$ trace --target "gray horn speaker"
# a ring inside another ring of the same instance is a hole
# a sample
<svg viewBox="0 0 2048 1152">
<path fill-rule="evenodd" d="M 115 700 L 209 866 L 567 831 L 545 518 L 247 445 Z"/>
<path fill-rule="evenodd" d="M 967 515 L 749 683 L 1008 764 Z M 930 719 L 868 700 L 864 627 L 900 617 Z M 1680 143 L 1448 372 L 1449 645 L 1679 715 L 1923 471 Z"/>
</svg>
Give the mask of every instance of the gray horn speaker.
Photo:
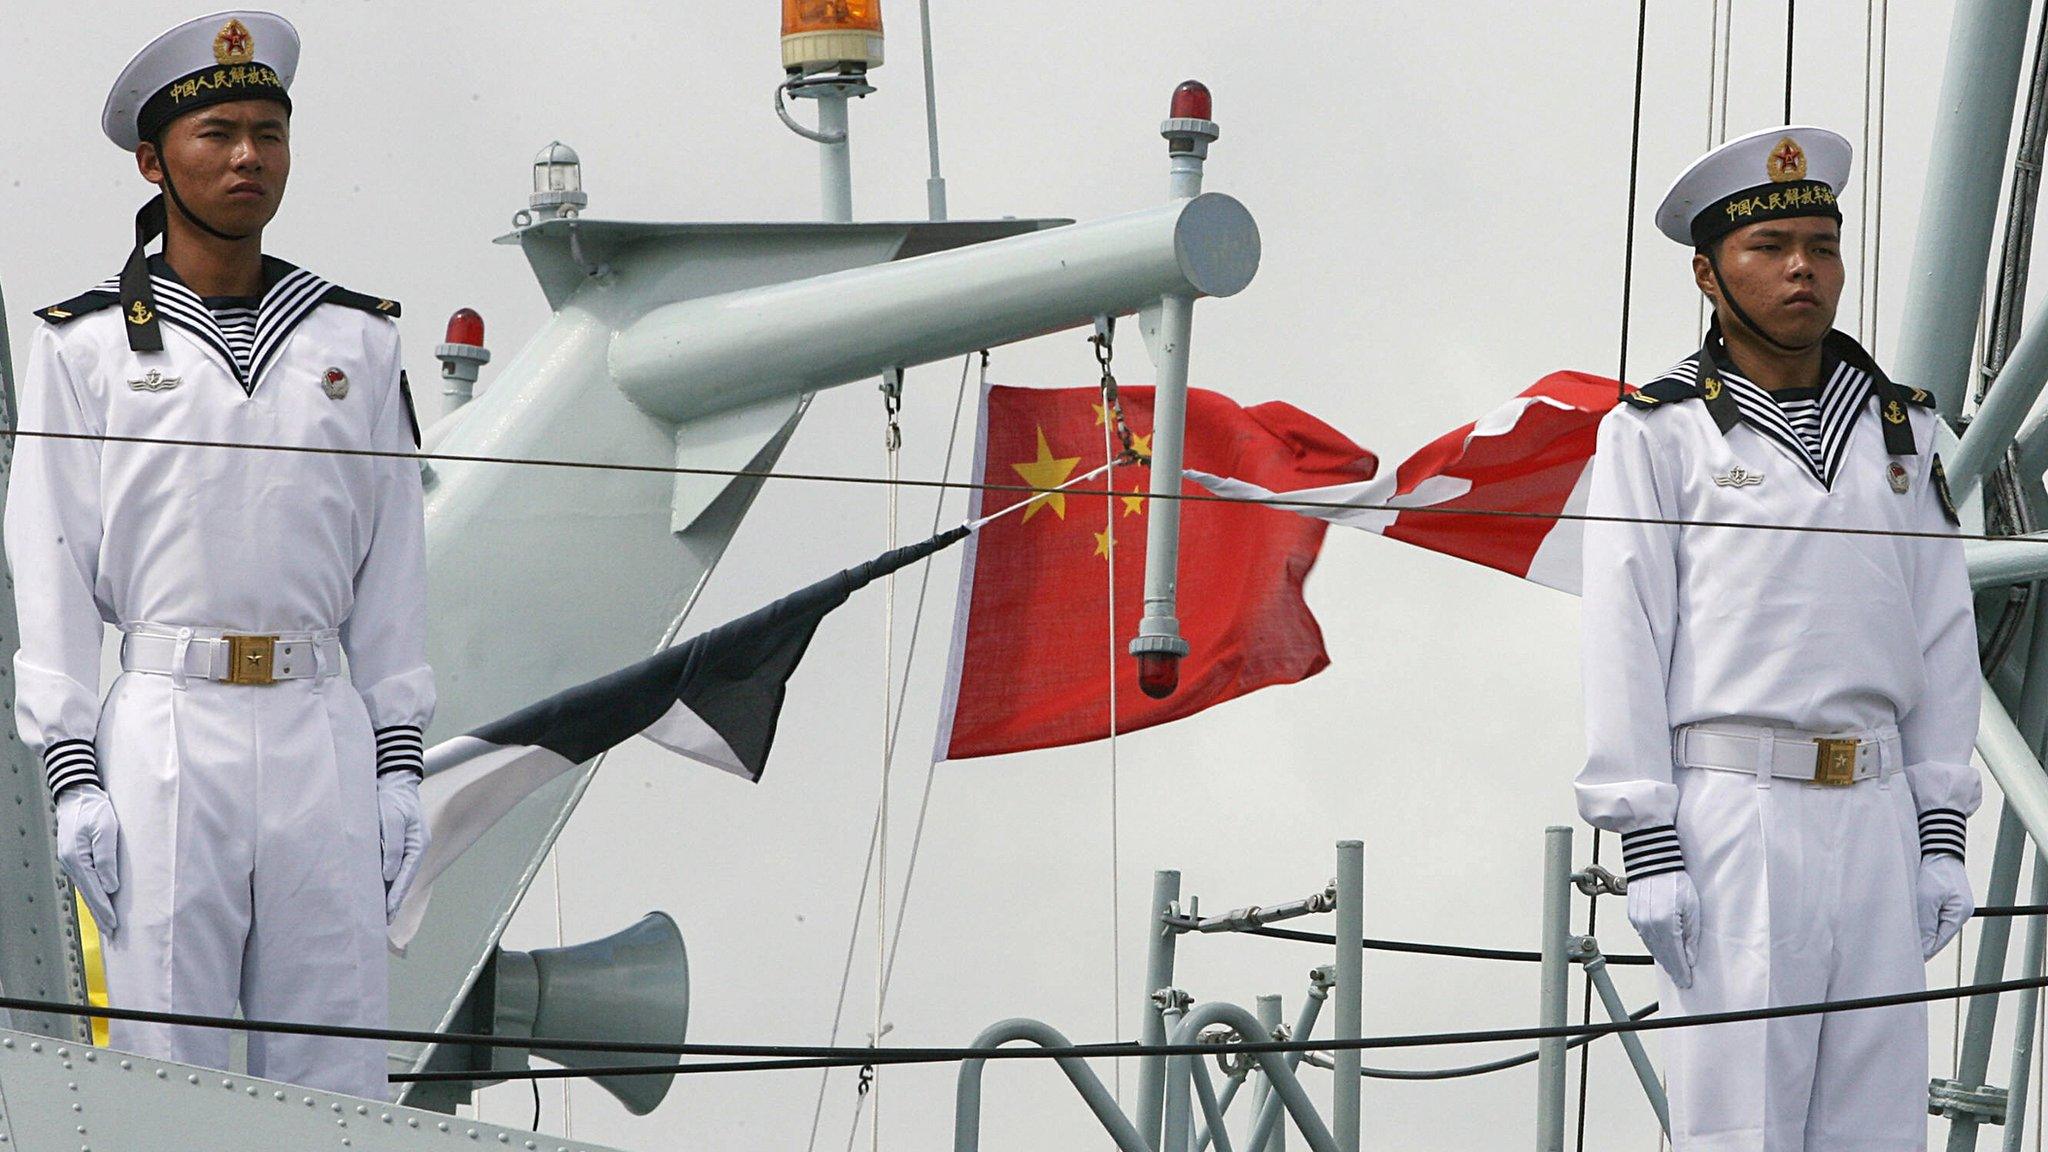
<svg viewBox="0 0 2048 1152">
<path fill-rule="evenodd" d="M 672 1058 L 635 1053 L 548 1049 L 546 1039 L 613 1040 L 634 1043 L 681 1044 L 685 1036 L 689 1001 L 688 968 L 683 939 L 673 919 L 658 910 L 612 936 L 568 947 L 498 954 L 494 1033 L 498 1035 L 533 1037 L 539 1041 L 530 1054 L 569 1068 L 674 1063 Z M 637 1116 L 651 1112 L 662 1101 L 674 1077 L 665 1075 L 592 1077 Z"/>
</svg>

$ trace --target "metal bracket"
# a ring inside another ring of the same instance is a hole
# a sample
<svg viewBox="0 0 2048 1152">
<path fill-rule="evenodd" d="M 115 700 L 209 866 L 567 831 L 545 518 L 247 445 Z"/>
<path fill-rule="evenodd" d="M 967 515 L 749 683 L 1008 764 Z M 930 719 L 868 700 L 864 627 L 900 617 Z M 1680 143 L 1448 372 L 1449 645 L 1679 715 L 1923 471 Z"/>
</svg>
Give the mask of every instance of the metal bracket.
<svg viewBox="0 0 2048 1152">
<path fill-rule="evenodd" d="M 1336 970 L 1334 965 L 1324 965 L 1312 969 L 1309 974 L 1310 986 L 1307 994 L 1318 1000 L 1326 1000 L 1329 992 L 1337 983 Z"/>
<path fill-rule="evenodd" d="M 1185 1012 L 1193 1005 L 1194 999 L 1190 993 L 1177 988 L 1165 988 L 1154 991 L 1151 995 L 1152 1002 L 1157 1009 L 1163 1012 Z"/>
<path fill-rule="evenodd" d="M 2006 1089 L 1990 1086 L 1968 1086 L 1954 1080 L 1935 1078 L 1930 1080 L 1928 1114 L 1949 1119 L 1970 1118 L 1982 1123 L 2002 1125 L 2006 1122 L 2008 1093 Z"/>
<path fill-rule="evenodd" d="M 1578 890 L 1586 896 L 1609 895 L 1625 895 L 1627 888 L 1627 877 L 1615 874 L 1600 864 L 1592 864 L 1583 870 L 1573 874 L 1571 881 Z"/>
</svg>

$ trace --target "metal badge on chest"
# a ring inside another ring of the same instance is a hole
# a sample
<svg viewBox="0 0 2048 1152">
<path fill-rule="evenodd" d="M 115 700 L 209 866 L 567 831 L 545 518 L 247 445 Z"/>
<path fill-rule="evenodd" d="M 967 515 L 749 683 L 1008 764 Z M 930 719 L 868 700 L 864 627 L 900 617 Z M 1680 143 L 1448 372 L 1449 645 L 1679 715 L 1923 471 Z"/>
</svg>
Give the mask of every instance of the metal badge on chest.
<svg viewBox="0 0 2048 1152">
<path fill-rule="evenodd" d="M 347 376 L 339 367 L 329 367 L 322 376 L 322 388 L 330 399 L 338 401 L 346 397 L 349 390 L 349 381 Z"/>
<path fill-rule="evenodd" d="M 180 377 L 165 375 L 160 369 L 150 368 L 142 377 L 129 380 L 129 385 L 133 390 L 151 392 L 167 391 L 178 386 L 181 381 Z"/>
</svg>

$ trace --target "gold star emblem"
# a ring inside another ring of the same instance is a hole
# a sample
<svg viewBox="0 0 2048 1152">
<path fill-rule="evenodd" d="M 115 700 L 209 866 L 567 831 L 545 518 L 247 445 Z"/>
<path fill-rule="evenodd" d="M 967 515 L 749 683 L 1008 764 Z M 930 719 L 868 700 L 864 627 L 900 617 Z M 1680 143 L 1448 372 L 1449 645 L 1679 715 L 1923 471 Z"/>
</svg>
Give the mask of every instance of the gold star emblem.
<svg viewBox="0 0 2048 1152">
<path fill-rule="evenodd" d="M 1065 483 L 1080 461 L 1080 457 L 1056 458 L 1052 455 L 1041 425 L 1037 430 L 1037 456 L 1035 460 L 1010 465 L 1028 486 L 1038 489 L 1054 489 Z M 1057 517 L 1064 520 L 1066 508 L 1065 493 L 1048 491 L 1033 497 L 1023 513 L 1023 519 L 1026 523 L 1043 507 L 1050 507 Z"/>
<path fill-rule="evenodd" d="M 1107 530 L 1093 533 L 1095 541 L 1094 556 L 1107 558 L 1110 554 L 1112 543 L 1111 533 Z"/>
<path fill-rule="evenodd" d="M 1151 446 L 1152 434 L 1132 435 L 1132 448 L 1138 455 L 1149 459 L 1152 453 Z"/>
<path fill-rule="evenodd" d="M 1773 182 L 1788 182 L 1806 179 L 1807 159 L 1805 153 L 1790 136 L 1781 139 L 1767 160 L 1767 173 Z"/>
<path fill-rule="evenodd" d="M 1106 404 L 1098 404 L 1090 404 L 1095 414 L 1095 426 L 1100 427 L 1108 423 L 1108 412 Z"/>
<path fill-rule="evenodd" d="M 218 63 L 224 65 L 248 64 L 253 58 L 253 37 L 248 28 L 238 19 L 230 19 L 218 32 L 213 43 L 213 53 Z"/>
<path fill-rule="evenodd" d="M 1131 495 L 1122 496 L 1120 499 L 1123 505 L 1123 515 L 1128 516 L 1142 513 L 1144 509 L 1145 498 L 1142 494 L 1143 489 L 1134 487 Z"/>
</svg>

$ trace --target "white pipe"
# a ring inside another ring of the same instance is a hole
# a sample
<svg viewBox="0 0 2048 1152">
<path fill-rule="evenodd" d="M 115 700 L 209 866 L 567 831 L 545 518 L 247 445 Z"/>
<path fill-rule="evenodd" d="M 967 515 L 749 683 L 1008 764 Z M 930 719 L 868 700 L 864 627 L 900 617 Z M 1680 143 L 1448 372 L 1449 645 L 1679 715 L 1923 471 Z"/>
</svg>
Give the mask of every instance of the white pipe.
<svg viewBox="0 0 2048 1152">
<path fill-rule="evenodd" d="M 1568 1008 L 1569 927 L 1573 832 L 1569 826 L 1550 826 L 1545 830 L 1539 988 L 1539 1027 L 1556 1028 L 1566 1025 Z M 1540 1039 L 1537 1080 L 1538 1101 L 1536 1146 L 1539 1152 L 1563 1152 L 1567 1041 L 1562 1037 Z"/>
<path fill-rule="evenodd" d="M 1972 588 L 1981 589 L 2048 579 L 2048 533 L 2036 533 L 1994 541 L 1968 541 L 1963 545 Z"/>
<path fill-rule="evenodd" d="M 1257 226 L 1243 205 L 1226 195 L 1209 194 L 1110 218 L 875 266 L 668 305 L 653 310 L 614 336 L 608 356 L 612 378 L 643 410 L 672 421 L 691 419 L 779 396 L 808 393 L 1040 334 L 1090 324 L 1097 315 L 1132 313 L 1169 294 L 1229 296 L 1246 287 L 1257 270 L 1260 248 Z"/>
<path fill-rule="evenodd" d="M 1335 966 L 1336 970 L 1334 1039 L 1355 1040 L 1362 1038 L 1364 902 L 1364 856 L 1362 840 L 1344 840 L 1337 843 L 1337 872 L 1338 906 L 1335 921 Z M 1361 1049 L 1347 1046 L 1333 1053 L 1332 1122 L 1337 1145 L 1341 1152 L 1359 1152 L 1361 1133 Z"/>
<path fill-rule="evenodd" d="M 1955 423 L 1972 379 L 1973 342 L 1983 293 L 2031 6 L 2029 0 L 1958 0 L 1952 17 L 1950 42 L 1938 101 L 1923 205 L 1912 263 L 1897 358 L 1898 380 L 1937 392 L 1942 415 Z"/>
<path fill-rule="evenodd" d="M 2012 809 L 2036 844 L 2048 844 L 2048 776 L 1989 683 L 1982 684 L 1978 752 Z"/>
<path fill-rule="evenodd" d="M 927 183 L 929 218 L 934 221 L 947 220 L 946 190 L 941 168 L 936 106 L 936 91 L 930 10 L 930 0 L 920 0 L 919 7 L 922 43 L 925 100 L 928 140 L 929 172 Z"/>
<path fill-rule="evenodd" d="M 1161 298 L 1153 417 L 1154 441 L 1147 489 L 1152 499 L 1147 524 L 1142 616 L 1130 649 L 1131 655 L 1164 654 L 1176 660 L 1188 654 L 1189 646 L 1180 634 L 1177 617 L 1178 543 L 1182 502 L 1176 498 L 1181 491 L 1193 297 L 1176 293 Z"/>
<path fill-rule="evenodd" d="M 823 218 L 826 222 L 847 223 L 853 220 L 849 128 L 848 99 L 845 95 L 827 92 L 818 97 L 820 134 L 831 139 L 820 143 L 820 175 Z"/>
<path fill-rule="evenodd" d="M 2048 380 L 2048 304 L 2036 309 L 1972 418 L 1945 469 L 1954 499 L 1964 500 L 2002 460 Z"/>
</svg>

